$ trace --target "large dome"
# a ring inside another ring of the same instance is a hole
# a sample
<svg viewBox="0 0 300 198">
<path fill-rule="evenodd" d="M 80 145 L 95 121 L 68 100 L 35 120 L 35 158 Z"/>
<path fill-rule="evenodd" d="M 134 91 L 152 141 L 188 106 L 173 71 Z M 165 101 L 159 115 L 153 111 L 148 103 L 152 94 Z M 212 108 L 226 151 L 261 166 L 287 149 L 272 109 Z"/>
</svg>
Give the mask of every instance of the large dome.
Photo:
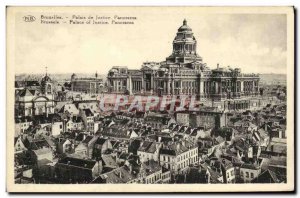
<svg viewBox="0 0 300 198">
<path fill-rule="evenodd" d="M 184 18 L 183 25 L 177 30 L 181 32 L 182 31 L 192 31 L 192 30 L 187 24 L 186 18 L 185 20 Z"/>
<path fill-rule="evenodd" d="M 46 74 L 41 80 L 41 83 L 51 82 L 52 81 L 50 77 Z"/>
</svg>

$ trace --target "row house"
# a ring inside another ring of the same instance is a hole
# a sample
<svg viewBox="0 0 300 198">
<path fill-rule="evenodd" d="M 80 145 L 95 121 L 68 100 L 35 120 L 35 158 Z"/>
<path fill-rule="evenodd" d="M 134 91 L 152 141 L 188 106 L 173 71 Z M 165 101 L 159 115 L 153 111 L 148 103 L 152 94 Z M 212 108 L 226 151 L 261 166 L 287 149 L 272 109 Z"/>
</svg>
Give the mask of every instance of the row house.
<svg viewBox="0 0 300 198">
<path fill-rule="evenodd" d="M 158 161 L 153 160 L 150 160 L 146 161 L 141 164 L 141 168 L 139 174 L 140 179 L 141 177 L 141 183 L 150 184 L 162 183 L 162 168 L 159 163 Z"/>
<path fill-rule="evenodd" d="M 193 143 L 186 140 L 185 140 L 178 142 L 174 142 L 167 145 L 162 145 L 162 147 L 160 150 L 160 164 L 171 170 L 173 172 L 177 173 L 181 171 L 184 171 L 188 166 L 193 164 L 198 163 L 198 147 Z"/>
<path fill-rule="evenodd" d="M 137 151 L 137 154 L 140 158 L 141 162 L 149 161 L 150 160 L 159 161 L 159 154 L 160 154 L 159 150 L 161 147 L 161 143 L 160 143 L 153 141 L 143 141 Z"/>
<path fill-rule="evenodd" d="M 89 183 L 91 182 L 101 174 L 102 170 L 102 165 L 101 161 L 98 161 L 83 159 L 71 157 L 65 157 L 57 162 L 55 168 L 56 166 L 56 173 L 58 178 L 60 178 L 60 182 L 63 183 Z"/>
</svg>

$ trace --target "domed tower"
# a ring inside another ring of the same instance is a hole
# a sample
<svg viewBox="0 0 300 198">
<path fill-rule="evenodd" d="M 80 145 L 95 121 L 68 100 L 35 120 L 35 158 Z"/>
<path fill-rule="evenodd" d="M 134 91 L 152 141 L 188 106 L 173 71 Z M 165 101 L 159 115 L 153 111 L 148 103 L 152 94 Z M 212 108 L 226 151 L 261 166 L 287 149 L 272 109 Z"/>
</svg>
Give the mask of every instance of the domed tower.
<svg viewBox="0 0 300 198">
<path fill-rule="evenodd" d="M 186 18 L 185 20 L 184 18 L 183 25 L 179 27 L 178 31 L 174 40 L 173 41 L 173 51 L 171 55 L 167 58 L 167 62 L 182 63 L 187 63 L 197 61 L 202 61 L 202 58 L 198 55 L 196 51 L 197 49 L 197 42 L 193 34 L 192 30 L 187 24 Z"/>
<path fill-rule="evenodd" d="M 71 81 L 74 81 L 76 78 L 76 74 L 74 72 L 71 76 Z"/>
<path fill-rule="evenodd" d="M 53 93 L 53 84 L 51 79 L 48 75 L 47 72 L 44 77 L 41 80 L 41 93 L 44 95 L 52 95 Z"/>
</svg>

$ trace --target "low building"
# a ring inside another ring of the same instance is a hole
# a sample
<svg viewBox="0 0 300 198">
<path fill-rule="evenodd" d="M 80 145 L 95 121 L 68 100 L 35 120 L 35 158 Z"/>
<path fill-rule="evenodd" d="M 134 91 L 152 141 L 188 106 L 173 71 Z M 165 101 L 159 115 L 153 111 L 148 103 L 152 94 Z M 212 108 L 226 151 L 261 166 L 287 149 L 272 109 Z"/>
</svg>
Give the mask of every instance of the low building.
<svg viewBox="0 0 300 198">
<path fill-rule="evenodd" d="M 189 165 L 193 164 L 198 163 L 198 147 L 193 143 L 189 142 L 186 140 L 181 140 L 183 141 L 171 143 L 167 145 L 162 145 L 162 147 L 160 150 L 160 164 L 168 169 L 172 170 L 171 171 L 176 173 L 184 171 Z"/>
<path fill-rule="evenodd" d="M 26 150 L 27 150 L 25 146 L 21 137 L 20 135 L 19 137 L 15 137 L 14 142 L 15 154 L 18 153 L 20 153 Z"/>
<path fill-rule="evenodd" d="M 241 165 L 240 170 L 240 176 L 244 183 L 249 183 L 253 180 L 258 177 L 258 175 L 261 173 L 261 169 L 259 165 L 257 164 L 249 163 L 245 163 Z"/>
<path fill-rule="evenodd" d="M 19 116 L 15 118 L 15 137 L 16 137 L 24 133 L 32 124 L 32 117 L 28 116 Z"/>
<path fill-rule="evenodd" d="M 171 171 L 163 166 L 162 169 L 162 173 L 161 177 L 162 183 L 170 183 L 171 177 Z"/>
<path fill-rule="evenodd" d="M 141 168 L 139 174 L 139 175 L 141 178 L 141 183 L 150 184 L 162 183 L 161 176 L 162 178 L 162 168 L 159 163 L 158 161 L 150 160 L 148 161 L 144 161 L 146 162 L 142 163 Z"/>
<path fill-rule="evenodd" d="M 72 146 L 73 146 L 72 142 L 68 139 L 60 139 L 58 143 L 57 144 L 57 152 L 60 154 L 71 152 L 73 150 Z"/>
<path fill-rule="evenodd" d="M 101 161 L 88 160 L 84 159 L 70 157 L 66 157 L 60 160 L 59 160 L 55 167 L 56 169 L 56 173 L 61 183 L 89 183 L 99 176 L 101 174 L 102 170 L 102 166 Z"/>
<path fill-rule="evenodd" d="M 141 162 L 149 161 L 150 160 L 159 161 L 159 150 L 161 146 L 161 144 L 153 141 L 143 141 L 137 151 L 137 154 L 140 158 Z"/>
<path fill-rule="evenodd" d="M 102 174 L 94 180 L 93 179 L 92 183 L 96 183 L 115 184 L 124 184 L 133 183 L 137 183 L 139 180 L 137 172 L 133 171 L 133 169 L 132 168 L 125 165 L 103 174 Z"/>
<path fill-rule="evenodd" d="M 276 174 L 276 173 L 268 169 L 263 172 L 256 178 L 251 181 L 251 183 L 262 183 L 266 184 L 271 183 L 279 183 L 283 182 L 281 181 L 280 180 Z"/>
<path fill-rule="evenodd" d="M 235 183 L 236 180 L 235 175 L 235 169 L 232 163 L 228 160 L 224 158 L 222 158 L 221 161 L 221 166 L 223 174 L 224 179 L 224 183 Z"/>
</svg>

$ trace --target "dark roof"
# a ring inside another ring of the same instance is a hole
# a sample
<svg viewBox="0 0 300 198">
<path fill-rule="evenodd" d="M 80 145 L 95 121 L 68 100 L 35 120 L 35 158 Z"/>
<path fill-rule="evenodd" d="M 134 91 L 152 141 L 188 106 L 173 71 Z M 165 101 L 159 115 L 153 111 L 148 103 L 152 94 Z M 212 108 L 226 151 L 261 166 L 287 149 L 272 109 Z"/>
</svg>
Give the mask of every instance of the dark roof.
<svg viewBox="0 0 300 198">
<path fill-rule="evenodd" d="M 163 148 L 160 150 L 160 154 L 171 155 L 176 156 L 176 154 L 175 150 L 171 149 L 173 150 L 169 149 Z"/>
<path fill-rule="evenodd" d="M 147 161 L 142 164 L 142 168 L 145 170 L 146 174 L 146 175 L 150 175 L 161 170 L 162 170 L 162 168 L 159 163 L 159 162 L 153 160 L 149 160 Z"/>
<path fill-rule="evenodd" d="M 49 148 L 50 146 L 48 142 L 44 139 L 34 139 L 29 141 L 29 145 L 30 149 L 35 150 L 41 149 L 47 147 L 45 148 Z"/>
<path fill-rule="evenodd" d="M 83 159 L 70 157 L 67 157 L 62 159 L 57 163 L 66 164 L 64 165 L 68 165 L 84 168 L 91 169 L 95 166 L 96 162 L 97 161 Z"/>
<path fill-rule="evenodd" d="M 90 109 L 89 108 L 87 109 L 83 109 L 83 111 L 84 111 L 86 116 L 89 117 L 94 116 L 94 115 Z"/>
<path fill-rule="evenodd" d="M 202 168 L 193 167 L 189 167 L 187 171 L 186 182 L 187 183 L 207 183 L 208 181 L 208 179 L 206 175 L 206 170 L 204 168 L 200 169 Z"/>
<path fill-rule="evenodd" d="M 25 90 L 20 91 L 19 96 L 23 97 L 26 96 L 34 96 L 36 92 L 36 90 L 30 90 L 27 88 L 23 89 Z"/>
<path fill-rule="evenodd" d="M 269 170 L 267 170 L 262 173 L 256 178 L 252 180 L 252 183 L 280 183 L 280 181 L 275 173 L 275 172 L 272 171 L 268 169 Z"/>
<path fill-rule="evenodd" d="M 61 122 L 62 120 L 62 118 L 57 114 L 49 114 L 47 115 L 36 115 L 31 119 L 33 120 L 35 124 L 42 124 L 56 122 Z"/>
<path fill-rule="evenodd" d="M 40 86 L 40 85 L 39 81 L 35 80 L 29 80 L 31 81 L 26 81 L 26 86 Z"/>
<path fill-rule="evenodd" d="M 142 142 L 142 143 L 138 149 L 138 151 L 147 152 L 149 148 L 150 148 L 153 143 L 154 142 L 149 141 L 146 141 Z"/>
<path fill-rule="evenodd" d="M 92 140 L 94 136 L 87 136 L 82 142 L 82 143 L 86 143 L 87 144 Z"/>
<path fill-rule="evenodd" d="M 102 138 L 98 138 L 96 142 L 94 143 L 96 144 L 103 145 L 107 140 L 108 139 Z"/>
<path fill-rule="evenodd" d="M 77 123 L 83 122 L 82 118 L 79 116 L 73 116 L 72 118 L 72 122 Z"/>
<path fill-rule="evenodd" d="M 127 166 L 124 166 L 117 168 L 109 172 L 102 174 L 91 183 L 115 183 L 113 184 L 120 183 L 126 183 L 135 179 L 136 179 L 137 175 L 133 173 L 132 174 L 130 170 Z"/>
<path fill-rule="evenodd" d="M 15 123 L 19 123 L 30 122 L 32 121 L 32 117 L 28 116 L 23 116 L 19 117 L 15 117 Z"/>
</svg>

